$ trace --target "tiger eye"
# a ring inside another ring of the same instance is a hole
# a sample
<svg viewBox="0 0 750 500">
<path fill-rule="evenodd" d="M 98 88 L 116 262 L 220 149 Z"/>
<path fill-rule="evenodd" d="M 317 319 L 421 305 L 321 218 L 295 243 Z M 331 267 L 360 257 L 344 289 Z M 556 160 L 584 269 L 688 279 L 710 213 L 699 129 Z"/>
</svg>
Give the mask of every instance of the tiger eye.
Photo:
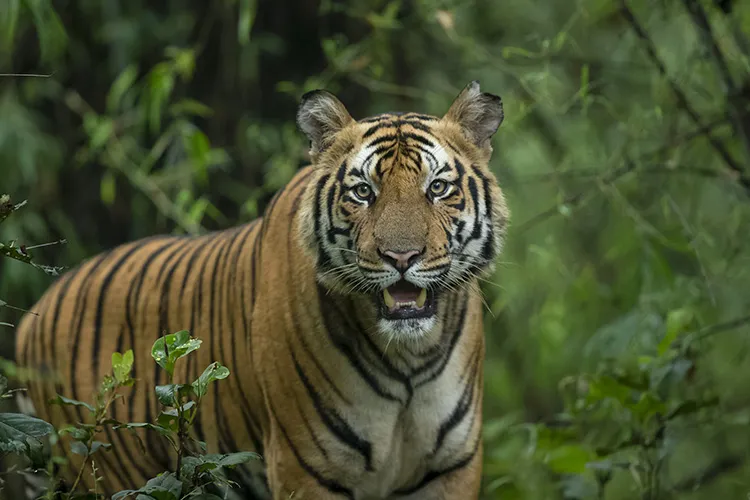
<svg viewBox="0 0 750 500">
<path fill-rule="evenodd" d="M 368 184 L 363 183 L 355 186 L 354 191 L 357 197 L 363 200 L 368 200 L 372 194 L 372 190 Z"/>
<path fill-rule="evenodd" d="M 447 182 L 439 179 L 433 181 L 430 185 L 429 190 L 430 188 L 430 193 L 434 196 L 441 196 L 447 192 L 449 186 Z"/>
</svg>

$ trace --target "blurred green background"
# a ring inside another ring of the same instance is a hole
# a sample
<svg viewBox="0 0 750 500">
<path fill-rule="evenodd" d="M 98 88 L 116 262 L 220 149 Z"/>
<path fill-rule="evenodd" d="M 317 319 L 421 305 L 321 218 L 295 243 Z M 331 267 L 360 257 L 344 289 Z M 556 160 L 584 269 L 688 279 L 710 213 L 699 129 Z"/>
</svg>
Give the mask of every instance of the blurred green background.
<svg viewBox="0 0 750 500">
<path fill-rule="evenodd" d="M 293 122 L 298 99 L 305 91 L 323 87 L 336 93 L 356 118 L 387 111 L 409 110 L 442 115 L 460 89 L 472 79 L 503 98 L 506 118 L 495 139 L 492 166 L 509 200 L 513 223 L 497 272 L 486 282 L 485 477 L 482 499 L 746 499 L 750 493 L 750 362 L 750 114 L 750 1 L 574 0 L 350 0 L 164 0 L 0 0 L 0 95 L 0 191 L 28 204 L 1 225 L 0 241 L 36 245 L 66 239 L 66 244 L 37 248 L 37 261 L 71 267 L 105 248 L 159 232 L 196 233 L 250 221 L 307 160 L 307 144 Z M 23 264 L 0 259 L 0 298 L 16 307 L 29 308 L 53 279 Z M 0 357 L 12 358 L 13 329 L 0 326 Z M 17 323 L 20 313 L 0 306 L 0 322 Z"/>
</svg>

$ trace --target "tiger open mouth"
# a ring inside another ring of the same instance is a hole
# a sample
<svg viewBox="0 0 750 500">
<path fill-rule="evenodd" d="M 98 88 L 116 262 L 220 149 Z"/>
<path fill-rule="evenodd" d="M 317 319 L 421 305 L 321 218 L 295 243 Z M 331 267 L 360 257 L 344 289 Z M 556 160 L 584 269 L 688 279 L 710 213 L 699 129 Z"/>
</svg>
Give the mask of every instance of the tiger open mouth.
<svg viewBox="0 0 750 500">
<path fill-rule="evenodd" d="M 392 320 L 401 319 L 424 318 L 431 316 L 435 313 L 435 295 L 433 291 L 428 289 L 420 288 L 403 279 L 381 291 L 378 295 L 381 308 L 381 312 L 384 318 Z"/>
</svg>

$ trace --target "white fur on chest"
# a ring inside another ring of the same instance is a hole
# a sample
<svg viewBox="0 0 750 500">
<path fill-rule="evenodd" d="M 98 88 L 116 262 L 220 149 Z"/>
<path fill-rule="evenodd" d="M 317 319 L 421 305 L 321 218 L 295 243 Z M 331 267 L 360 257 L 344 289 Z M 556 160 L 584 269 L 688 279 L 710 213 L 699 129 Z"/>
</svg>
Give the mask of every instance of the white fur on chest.
<svg viewBox="0 0 750 500">
<path fill-rule="evenodd" d="M 388 405 L 371 407 L 367 425 L 362 430 L 373 444 L 373 471 L 363 473 L 356 482 L 355 494 L 356 500 L 384 499 L 395 490 L 415 484 L 430 471 L 443 469 L 467 448 L 472 432 L 473 415 L 467 414 L 458 423 L 451 423 L 450 419 L 454 415 L 466 388 L 467 379 L 461 380 L 460 373 L 463 367 L 457 359 L 451 359 L 440 377 L 416 389 L 411 402 L 407 408 Z"/>
</svg>

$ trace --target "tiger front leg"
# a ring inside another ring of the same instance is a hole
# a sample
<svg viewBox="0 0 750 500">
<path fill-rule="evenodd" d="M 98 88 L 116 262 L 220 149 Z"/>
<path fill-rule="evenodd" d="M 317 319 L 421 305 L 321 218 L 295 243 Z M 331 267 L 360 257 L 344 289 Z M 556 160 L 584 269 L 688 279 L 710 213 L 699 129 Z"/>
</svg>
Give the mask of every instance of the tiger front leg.
<svg viewBox="0 0 750 500">
<path fill-rule="evenodd" d="M 323 457 L 315 453 L 310 453 L 305 440 L 296 441 L 293 434 L 279 426 L 274 426 L 271 433 L 272 438 L 266 444 L 265 456 L 269 489 L 272 493 L 273 500 L 355 500 L 354 492 L 342 484 L 339 478 L 335 477 L 328 468 L 323 465 Z"/>
<path fill-rule="evenodd" d="M 392 500 L 475 500 L 479 497 L 482 472 L 482 460 L 483 448 L 480 441 L 475 452 L 467 462 L 459 462 L 445 472 L 438 472 L 439 475 L 419 488 L 406 494 L 392 496 Z"/>
</svg>

